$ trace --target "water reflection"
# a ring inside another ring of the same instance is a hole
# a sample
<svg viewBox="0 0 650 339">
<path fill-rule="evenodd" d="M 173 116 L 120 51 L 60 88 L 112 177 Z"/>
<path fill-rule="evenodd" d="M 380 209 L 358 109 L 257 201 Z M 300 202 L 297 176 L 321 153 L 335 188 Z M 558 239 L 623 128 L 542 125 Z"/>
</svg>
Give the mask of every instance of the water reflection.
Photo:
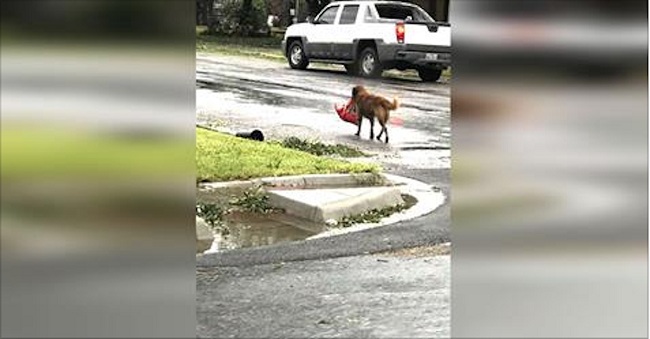
<svg viewBox="0 0 650 339">
<path fill-rule="evenodd" d="M 238 212 L 231 213 L 225 217 L 224 225 L 216 230 L 215 241 L 210 251 L 218 251 L 268 245 L 305 239 L 322 231 L 324 226 L 314 224 L 306 220 L 299 219 L 282 214 L 271 213 L 269 214 L 263 214 L 243 213 Z"/>
</svg>

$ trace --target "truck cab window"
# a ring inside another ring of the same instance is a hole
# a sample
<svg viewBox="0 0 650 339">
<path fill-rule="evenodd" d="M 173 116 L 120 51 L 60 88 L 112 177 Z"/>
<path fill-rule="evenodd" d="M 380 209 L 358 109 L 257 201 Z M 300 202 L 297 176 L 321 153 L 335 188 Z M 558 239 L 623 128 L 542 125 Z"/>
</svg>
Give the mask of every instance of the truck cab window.
<svg viewBox="0 0 650 339">
<path fill-rule="evenodd" d="M 316 20 L 319 24 L 333 24 L 336 17 L 336 16 L 339 6 L 332 6 L 325 10 Z"/>
<path fill-rule="evenodd" d="M 355 23 L 359 7 L 359 5 L 345 5 L 342 12 L 339 22 L 339 24 L 353 24 Z"/>
</svg>

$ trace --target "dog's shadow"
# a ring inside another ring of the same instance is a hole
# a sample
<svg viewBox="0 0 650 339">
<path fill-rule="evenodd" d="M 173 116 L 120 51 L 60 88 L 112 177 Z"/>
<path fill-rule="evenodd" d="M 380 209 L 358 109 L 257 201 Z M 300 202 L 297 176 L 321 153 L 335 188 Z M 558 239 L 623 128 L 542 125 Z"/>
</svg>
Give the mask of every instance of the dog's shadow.
<svg viewBox="0 0 650 339">
<path fill-rule="evenodd" d="M 370 140 L 368 130 L 365 136 L 362 130 L 361 136 L 355 136 L 353 131 L 351 134 L 345 134 L 341 135 L 341 139 L 345 140 L 349 146 L 354 146 L 372 151 L 376 150 L 381 151 L 392 150 L 393 148 L 390 143 L 385 143 L 383 140 L 381 141 L 376 140 L 376 133 L 374 138 Z"/>
</svg>

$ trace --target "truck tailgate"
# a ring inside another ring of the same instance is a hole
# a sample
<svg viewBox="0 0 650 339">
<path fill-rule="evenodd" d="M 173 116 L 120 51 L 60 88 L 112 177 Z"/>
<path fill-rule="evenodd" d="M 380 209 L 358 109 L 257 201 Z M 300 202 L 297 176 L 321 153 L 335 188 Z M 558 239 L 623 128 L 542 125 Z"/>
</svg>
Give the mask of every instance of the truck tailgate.
<svg viewBox="0 0 650 339">
<path fill-rule="evenodd" d="M 447 47 L 451 45 L 451 29 L 449 24 L 445 23 L 405 23 L 405 43 L 408 44 L 424 45 L 447 46 Z"/>
</svg>

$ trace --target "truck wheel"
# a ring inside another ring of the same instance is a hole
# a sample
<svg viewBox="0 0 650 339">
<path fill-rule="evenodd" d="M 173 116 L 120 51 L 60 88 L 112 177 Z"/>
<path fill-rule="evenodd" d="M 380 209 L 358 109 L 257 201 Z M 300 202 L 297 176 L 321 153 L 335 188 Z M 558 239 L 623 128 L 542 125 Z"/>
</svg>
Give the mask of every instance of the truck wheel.
<svg viewBox="0 0 650 339">
<path fill-rule="evenodd" d="M 419 76 L 423 81 L 428 82 L 436 82 L 440 77 L 442 72 L 443 71 L 438 69 L 434 69 L 420 68 L 422 69 L 418 69 L 418 72 Z"/>
<path fill-rule="evenodd" d="M 304 50 L 301 41 L 295 41 L 289 46 L 288 57 L 289 64 L 292 69 L 299 69 L 303 70 L 307 68 L 309 61 L 304 52 Z"/>
<path fill-rule="evenodd" d="M 363 77 L 376 77 L 380 76 L 383 70 L 376 52 L 375 48 L 371 47 L 366 47 L 361 53 L 357 62 L 358 74 Z"/>
</svg>

